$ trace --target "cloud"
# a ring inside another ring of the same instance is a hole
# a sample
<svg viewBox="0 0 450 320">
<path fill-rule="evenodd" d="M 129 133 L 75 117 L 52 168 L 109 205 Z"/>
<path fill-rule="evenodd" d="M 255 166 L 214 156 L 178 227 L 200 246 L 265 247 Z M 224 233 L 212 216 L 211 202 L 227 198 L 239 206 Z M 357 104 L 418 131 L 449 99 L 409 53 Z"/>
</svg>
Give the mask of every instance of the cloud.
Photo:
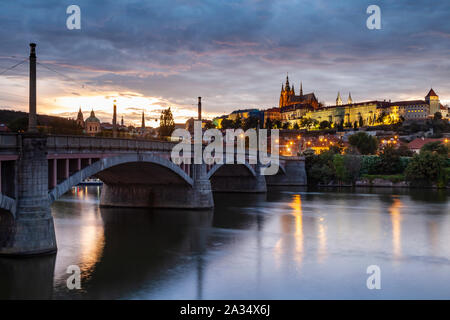
<svg viewBox="0 0 450 320">
<path fill-rule="evenodd" d="M 56 85 L 47 90 L 49 95 L 64 96 L 69 92 L 76 94 L 118 92 L 128 97 L 133 95 L 158 98 L 158 106 L 170 106 L 195 111 L 196 96 L 203 96 L 205 110 L 211 114 L 227 113 L 238 107 L 269 107 L 277 105 L 281 84 L 287 71 L 298 89 L 300 80 L 308 91 L 315 91 L 321 101 L 333 103 L 337 91 L 350 91 L 356 100 L 391 99 L 424 95 L 432 85 L 444 101 L 450 100 L 449 60 L 450 2 L 408 1 L 379 1 L 382 15 L 382 30 L 368 30 L 365 25 L 367 17 L 366 9 L 373 1 L 360 0 L 338 1 L 327 0 L 279 1 L 154 0 L 150 1 L 78 1 L 82 16 L 82 30 L 69 30 L 65 29 L 66 9 L 71 1 L 43 0 L 0 3 L 1 38 L 0 57 L 26 57 L 28 41 L 37 41 L 39 61 L 65 76 L 39 67 L 39 76 Z"/>
</svg>

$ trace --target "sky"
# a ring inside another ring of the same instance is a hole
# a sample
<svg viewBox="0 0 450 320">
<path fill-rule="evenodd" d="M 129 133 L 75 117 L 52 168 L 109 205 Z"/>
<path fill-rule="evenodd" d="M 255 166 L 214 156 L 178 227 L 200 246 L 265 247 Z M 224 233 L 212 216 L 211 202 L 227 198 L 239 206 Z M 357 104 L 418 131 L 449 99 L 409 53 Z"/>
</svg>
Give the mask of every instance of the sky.
<svg viewBox="0 0 450 320">
<path fill-rule="evenodd" d="M 147 125 L 156 126 L 161 110 L 170 106 L 178 123 L 196 115 L 197 96 L 202 96 L 204 117 L 209 118 L 245 108 L 263 109 L 278 106 L 280 91 L 287 74 L 297 93 L 302 81 L 304 93 L 314 92 L 320 101 L 328 105 L 334 104 L 338 90 L 345 100 L 350 91 L 354 101 L 423 99 L 432 86 L 444 104 L 450 103 L 450 1 L 408 0 L 275 0 L 177 0 L 91 1 L 71 0 L 0 0 L 0 73 L 7 68 L 26 59 L 29 54 L 29 42 L 36 42 L 38 62 L 38 112 L 74 118 L 80 106 L 86 118 L 92 109 L 102 121 L 111 122 L 113 101 L 117 100 L 119 119 L 123 114 L 126 124 L 139 124 L 142 111 L 146 114 Z M 26 111 L 28 107 L 28 62 L 0 75 L 0 108 Z M 81 30 L 69 30 L 66 25 L 68 5 L 77 4 L 81 10 Z M 366 25 L 368 5 L 379 5 L 381 12 L 381 29 L 369 30 Z"/>
</svg>

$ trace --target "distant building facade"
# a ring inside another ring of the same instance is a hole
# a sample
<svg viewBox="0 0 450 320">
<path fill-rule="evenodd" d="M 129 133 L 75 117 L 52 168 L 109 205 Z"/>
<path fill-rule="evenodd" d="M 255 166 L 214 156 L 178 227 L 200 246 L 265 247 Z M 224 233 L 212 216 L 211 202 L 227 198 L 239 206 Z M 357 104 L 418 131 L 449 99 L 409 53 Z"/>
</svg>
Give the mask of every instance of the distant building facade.
<svg viewBox="0 0 450 320">
<path fill-rule="evenodd" d="M 91 116 L 87 118 L 85 122 L 85 133 L 89 135 L 94 136 L 99 133 L 101 132 L 101 126 L 100 121 L 95 115 L 94 110 L 92 110 L 90 115 Z"/>
</svg>

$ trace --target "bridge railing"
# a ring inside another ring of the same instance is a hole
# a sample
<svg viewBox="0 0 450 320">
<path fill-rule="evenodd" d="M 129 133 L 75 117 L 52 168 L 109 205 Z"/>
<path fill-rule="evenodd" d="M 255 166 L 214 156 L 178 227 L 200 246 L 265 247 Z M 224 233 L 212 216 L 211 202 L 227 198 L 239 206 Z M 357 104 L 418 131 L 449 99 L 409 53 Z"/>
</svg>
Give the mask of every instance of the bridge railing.
<svg viewBox="0 0 450 320">
<path fill-rule="evenodd" d="M 98 150 L 113 151 L 171 151 L 175 143 L 171 142 L 132 139 L 110 138 L 89 137 L 83 136 L 70 136 L 57 135 L 53 136 L 48 136 L 47 141 L 47 146 L 49 150 L 75 150 L 83 152 L 84 151 Z"/>
<path fill-rule="evenodd" d="M 18 153 L 19 145 L 19 135 L 14 133 L 3 133 L 1 134 L 0 135 L 0 153 Z"/>
</svg>

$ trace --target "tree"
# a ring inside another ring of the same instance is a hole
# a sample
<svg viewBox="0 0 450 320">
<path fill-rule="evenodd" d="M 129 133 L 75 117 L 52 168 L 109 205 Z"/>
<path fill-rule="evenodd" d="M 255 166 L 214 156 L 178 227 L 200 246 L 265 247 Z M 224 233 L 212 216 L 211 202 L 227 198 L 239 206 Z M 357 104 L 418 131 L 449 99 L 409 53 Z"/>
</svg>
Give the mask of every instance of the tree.
<svg viewBox="0 0 450 320">
<path fill-rule="evenodd" d="M 8 126 L 9 129 L 14 132 L 23 132 L 27 130 L 28 126 L 28 117 L 22 117 L 14 120 L 9 123 Z"/>
<path fill-rule="evenodd" d="M 222 120 L 221 125 L 222 129 L 232 129 L 233 127 L 233 121 L 231 119 L 227 119 L 227 118 Z"/>
<path fill-rule="evenodd" d="M 242 128 L 242 120 L 239 114 L 238 115 L 234 121 L 233 120 L 232 127 L 233 129 L 237 129 Z"/>
<path fill-rule="evenodd" d="M 431 184 L 436 183 L 438 187 L 445 187 L 448 177 L 446 176 L 445 165 L 445 157 L 437 153 L 425 151 L 415 155 L 411 160 L 405 170 L 405 175 L 406 179 L 414 184 L 422 185 L 427 184 Z"/>
<path fill-rule="evenodd" d="M 308 150 L 303 153 L 305 157 L 305 166 L 307 174 L 308 180 L 308 184 L 316 185 L 317 184 L 327 184 L 332 181 L 335 177 L 335 170 L 333 165 L 333 161 L 334 153 L 329 151 L 322 152 L 320 155 L 315 155 L 313 151 L 308 151 Z"/>
<path fill-rule="evenodd" d="M 355 147 L 359 152 L 361 154 L 366 155 L 371 154 L 375 154 L 377 150 L 378 144 L 378 140 L 374 137 L 371 136 L 364 132 L 359 132 L 355 134 L 354 134 L 349 137 L 349 141 L 350 145 Z"/>
<path fill-rule="evenodd" d="M 297 130 L 301 129 L 300 128 L 297 122 L 296 122 L 293 127 L 293 129 Z"/>
<path fill-rule="evenodd" d="M 362 165 L 362 163 L 361 156 L 357 155 L 345 155 L 344 158 L 344 163 L 347 173 L 347 178 L 353 182 L 357 180 L 359 178 Z"/>
<path fill-rule="evenodd" d="M 399 173 L 403 170 L 402 165 L 400 158 L 400 156 L 394 147 L 390 145 L 386 145 L 380 154 L 380 160 L 377 167 L 377 172 L 383 174 L 392 174 Z"/>
<path fill-rule="evenodd" d="M 205 122 L 204 129 L 209 130 L 207 129 L 212 129 L 216 128 L 215 124 L 211 121 L 210 122 L 209 120 Z"/>
<path fill-rule="evenodd" d="M 409 149 L 406 145 L 402 145 L 398 147 L 396 151 L 399 156 L 402 157 L 412 157 L 414 154 L 414 152 Z"/>
<path fill-rule="evenodd" d="M 344 156 L 343 156 L 339 154 L 335 154 L 333 157 L 333 166 L 335 171 L 335 175 L 337 179 L 340 183 L 348 181 L 348 174 L 346 169 L 344 160 Z"/>
<path fill-rule="evenodd" d="M 275 119 L 274 124 L 272 128 L 278 129 L 282 128 L 282 122 L 280 120 L 276 120 Z"/>
<path fill-rule="evenodd" d="M 362 117 L 360 115 L 359 118 L 359 127 L 363 127 L 364 125 L 364 121 Z"/>
<path fill-rule="evenodd" d="M 331 123 L 329 121 L 325 120 L 323 122 L 322 120 L 319 124 L 319 129 L 323 130 L 329 128 L 331 128 Z"/>
<path fill-rule="evenodd" d="M 251 128 L 257 128 L 259 122 L 259 118 L 254 116 L 247 117 L 249 118 L 244 119 L 243 124 L 243 130 L 245 131 Z"/>
<path fill-rule="evenodd" d="M 162 111 L 161 114 L 160 120 L 159 135 L 161 137 L 166 137 L 171 136 L 171 135 L 175 128 L 175 125 L 172 113 L 169 106 L 169 108 Z"/>
<path fill-rule="evenodd" d="M 336 124 L 337 130 L 338 131 L 343 131 L 344 129 L 344 121 L 342 118 L 339 122 L 339 123 Z"/>
<path fill-rule="evenodd" d="M 442 113 L 440 112 L 435 112 L 433 118 L 433 120 L 441 120 L 442 118 Z"/>
<path fill-rule="evenodd" d="M 450 149 L 446 146 L 440 141 L 434 141 L 426 144 L 421 148 L 420 153 L 425 152 L 437 153 L 437 154 L 445 156 L 448 156 L 449 150 Z"/>
<path fill-rule="evenodd" d="M 389 116 L 386 111 L 382 111 L 379 115 L 377 119 L 377 122 L 380 123 L 384 123 L 385 119 L 387 119 L 388 115 Z"/>
</svg>

